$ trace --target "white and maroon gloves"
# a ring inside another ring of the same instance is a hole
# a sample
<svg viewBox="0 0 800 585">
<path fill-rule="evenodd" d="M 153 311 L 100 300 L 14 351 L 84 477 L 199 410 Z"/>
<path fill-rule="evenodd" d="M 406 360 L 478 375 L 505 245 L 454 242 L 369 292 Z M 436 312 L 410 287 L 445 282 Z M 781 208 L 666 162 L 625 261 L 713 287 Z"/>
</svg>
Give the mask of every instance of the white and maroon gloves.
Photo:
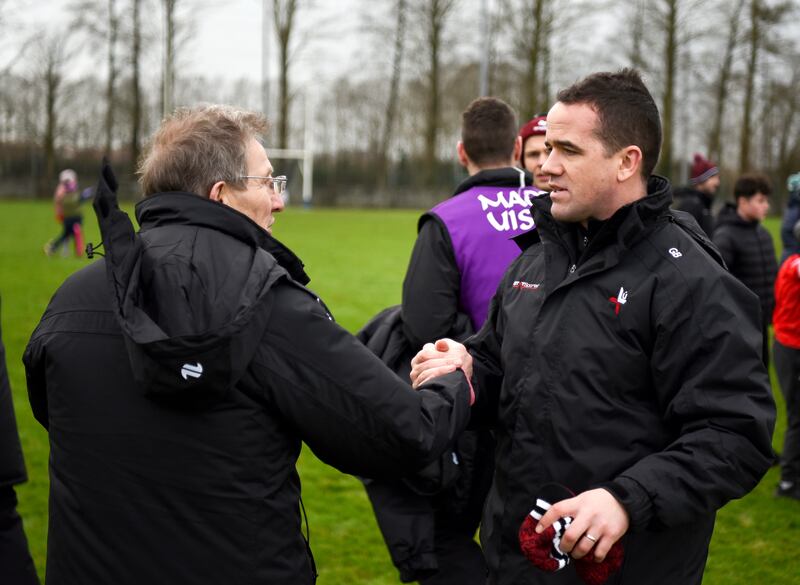
<svg viewBox="0 0 800 585">
<path fill-rule="evenodd" d="M 519 531 L 520 546 L 524 556 L 534 565 L 545 572 L 554 572 L 562 569 L 574 560 L 576 572 L 587 585 L 603 585 L 613 573 L 621 567 L 625 551 L 620 541 L 614 544 L 602 562 L 595 562 L 590 554 L 580 559 L 572 559 L 569 554 L 562 552 L 560 548 L 561 539 L 572 522 L 572 518 L 567 516 L 559 519 L 538 535 L 535 530 L 539 521 L 553 503 L 573 497 L 573 493 L 565 487 L 554 484 L 548 484 L 542 488 L 533 508 L 523 521 Z"/>
</svg>

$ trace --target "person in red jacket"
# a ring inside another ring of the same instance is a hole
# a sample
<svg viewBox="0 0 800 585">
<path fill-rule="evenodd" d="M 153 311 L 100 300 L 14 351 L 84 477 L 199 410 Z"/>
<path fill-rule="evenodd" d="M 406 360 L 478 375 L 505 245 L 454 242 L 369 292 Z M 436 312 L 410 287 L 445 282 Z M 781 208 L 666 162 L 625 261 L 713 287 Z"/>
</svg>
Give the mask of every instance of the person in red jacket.
<svg viewBox="0 0 800 585">
<path fill-rule="evenodd" d="M 788 497 L 800 500 L 800 254 L 795 253 L 789 256 L 781 266 L 775 284 L 775 307 L 773 315 L 774 335 L 773 355 L 776 372 L 786 404 L 787 424 L 781 461 L 781 477 L 775 496 Z M 800 220 L 794 226 L 793 231 L 795 238 L 800 237 Z"/>
</svg>

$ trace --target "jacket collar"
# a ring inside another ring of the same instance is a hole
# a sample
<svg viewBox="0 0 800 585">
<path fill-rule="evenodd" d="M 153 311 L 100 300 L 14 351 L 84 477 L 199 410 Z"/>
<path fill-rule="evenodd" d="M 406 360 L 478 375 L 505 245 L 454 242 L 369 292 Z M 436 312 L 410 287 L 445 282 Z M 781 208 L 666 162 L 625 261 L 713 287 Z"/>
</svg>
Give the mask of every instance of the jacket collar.
<svg viewBox="0 0 800 585">
<path fill-rule="evenodd" d="M 629 247 L 662 215 L 668 211 L 672 200 L 669 183 L 665 178 L 655 175 L 649 178 L 646 196 L 620 208 L 607 221 L 590 221 L 588 232 L 593 236 L 592 241 L 599 241 L 606 245 L 616 240 L 622 247 Z M 551 213 L 552 202 L 549 194 L 532 199 L 535 212 L 536 223 L 544 239 L 568 239 L 578 231 L 580 227 L 577 223 L 556 222 Z"/>
<path fill-rule="evenodd" d="M 135 214 L 142 231 L 169 225 L 188 225 L 207 228 L 224 233 L 254 247 L 261 248 L 270 253 L 294 280 L 304 285 L 310 281 L 302 262 L 293 252 L 245 215 L 228 206 L 194 194 L 185 192 L 166 192 L 154 194 L 136 204 Z"/>
<path fill-rule="evenodd" d="M 510 187 L 519 188 L 522 180 L 525 186 L 532 186 L 533 176 L 527 171 L 514 167 L 504 167 L 506 168 L 489 169 L 480 171 L 461 182 L 455 190 L 454 195 L 457 195 L 474 187 L 485 186 Z"/>
<path fill-rule="evenodd" d="M 669 182 L 665 178 L 653 175 L 649 178 L 646 196 L 620 208 L 607 220 L 600 222 L 590 222 L 589 233 L 592 237 L 585 249 L 579 250 L 578 239 L 581 232 L 579 223 L 559 222 L 553 218 L 551 212 L 552 201 L 549 195 L 533 198 L 534 217 L 541 240 L 550 251 L 546 256 L 548 264 L 547 275 L 551 282 L 571 281 L 581 276 L 608 268 L 616 264 L 622 251 L 630 248 L 647 234 L 659 219 L 669 213 L 669 207 L 672 200 Z"/>
</svg>

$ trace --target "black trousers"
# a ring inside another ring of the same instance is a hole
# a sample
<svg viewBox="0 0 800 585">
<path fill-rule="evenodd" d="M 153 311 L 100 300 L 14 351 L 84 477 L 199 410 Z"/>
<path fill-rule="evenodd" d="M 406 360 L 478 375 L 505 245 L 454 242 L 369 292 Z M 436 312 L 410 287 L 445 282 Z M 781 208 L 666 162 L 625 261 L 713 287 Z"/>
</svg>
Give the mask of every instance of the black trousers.
<svg viewBox="0 0 800 585">
<path fill-rule="evenodd" d="M 800 485 L 800 350 L 787 347 L 775 340 L 773 347 L 773 356 L 775 368 L 781 390 L 785 400 L 787 416 L 787 425 L 781 459 L 781 480 L 791 482 L 796 485 Z"/>
<path fill-rule="evenodd" d="M 4 585 L 40 585 L 35 569 L 34 564 L 29 552 L 27 540 L 23 530 L 22 521 L 16 509 L 17 501 L 16 495 L 12 486 L 0 487 L 0 582 Z"/>
</svg>

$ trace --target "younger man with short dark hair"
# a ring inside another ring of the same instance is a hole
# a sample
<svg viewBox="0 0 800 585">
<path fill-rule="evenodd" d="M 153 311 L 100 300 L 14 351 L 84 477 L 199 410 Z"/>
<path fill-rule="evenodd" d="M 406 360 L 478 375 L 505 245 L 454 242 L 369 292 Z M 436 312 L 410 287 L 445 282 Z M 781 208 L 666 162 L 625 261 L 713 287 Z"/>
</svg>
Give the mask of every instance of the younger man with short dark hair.
<svg viewBox="0 0 800 585">
<path fill-rule="evenodd" d="M 771 323 L 774 304 L 773 287 L 777 271 L 777 265 L 774 246 L 771 235 L 761 224 L 769 210 L 769 197 L 772 191 L 769 179 L 763 175 L 750 174 L 739 177 L 734 186 L 735 205 L 729 203 L 719 214 L 713 236 L 713 240 L 720 250 L 730 272 L 759 297 L 762 312 L 763 346 L 763 359 L 766 366 L 769 362 L 768 341 L 768 328 Z"/>
</svg>

